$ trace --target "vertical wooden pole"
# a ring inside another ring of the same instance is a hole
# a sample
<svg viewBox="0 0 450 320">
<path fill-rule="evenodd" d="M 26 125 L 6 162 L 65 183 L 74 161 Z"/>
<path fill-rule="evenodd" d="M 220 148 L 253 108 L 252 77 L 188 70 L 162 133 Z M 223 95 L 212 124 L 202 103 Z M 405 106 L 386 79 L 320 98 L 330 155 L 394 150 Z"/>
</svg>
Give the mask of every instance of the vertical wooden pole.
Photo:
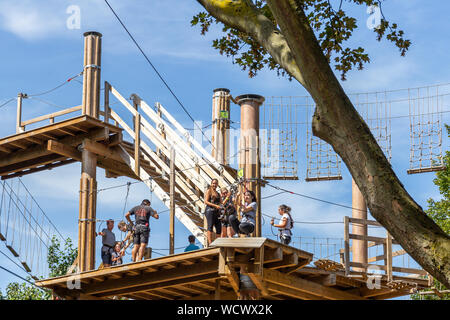
<svg viewBox="0 0 450 320">
<path fill-rule="evenodd" d="M 92 116 L 90 117 L 98 118 L 99 114 L 100 96 L 100 86 L 101 64 L 101 34 L 97 32 L 84 32 L 85 41 L 83 83 L 83 91 L 82 114 Z"/>
<path fill-rule="evenodd" d="M 81 272 L 91 270 L 95 268 L 95 238 L 97 190 L 96 174 L 97 156 L 83 148 L 82 154 L 80 192 L 79 253 L 79 268 Z M 97 118 L 99 117 L 100 94 L 101 34 L 99 32 L 88 32 L 84 33 L 85 41 L 84 60 L 82 114 Z"/>
<path fill-rule="evenodd" d="M 215 292 L 214 299 L 217 300 L 221 300 L 221 280 L 220 278 L 215 280 Z"/>
<path fill-rule="evenodd" d="M 393 280 L 392 267 L 392 237 L 387 231 L 386 244 L 386 253 L 385 251 L 386 258 L 386 265 L 387 281 L 389 282 Z"/>
<path fill-rule="evenodd" d="M 240 142 L 244 141 L 245 148 L 248 153 L 244 164 L 240 163 L 238 168 L 244 168 L 244 178 L 250 180 L 249 187 L 256 195 L 258 204 L 256 215 L 256 223 L 254 235 L 257 237 L 261 237 L 261 189 L 260 155 L 259 136 L 259 108 L 264 101 L 264 97 L 252 94 L 247 94 L 236 97 L 236 102 L 241 106 L 241 137 Z"/>
<path fill-rule="evenodd" d="M 110 114 L 109 97 L 110 92 L 111 88 L 110 84 L 106 81 L 105 80 L 104 87 L 104 121 L 105 123 L 109 123 Z"/>
<path fill-rule="evenodd" d="M 229 89 L 221 88 L 213 90 L 212 119 L 213 120 L 212 131 L 212 145 L 213 143 L 212 156 L 221 164 L 228 164 L 229 150 L 229 140 L 230 118 L 230 100 Z M 222 117 L 222 113 L 227 115 L 227 117 Z"/>
<path fill-rule="evenodd" d="M 367 207 L 363 196 L 358 187 L 352 178 L 352 217 L 359 219 L 367 220 Z M 353 239 L 352 246 L 352 252 L 353 256 L 352 261 L 360 263 L 367 264 L 368 262 L 368 240 L 357 240 Z M 352 223 L 352 234 L 367 236 L 368 232 L 367 231 L 368 229 L 366 224 Z M 366 268 L 355 268 L 355 271 L 365 272 Z"/>
<path fill-rule="evenodd" d="M 349 218 L 350 217 L 346 216 L 344 218 L 344 249 L 345 271 L 345 275 L 348 276 L 350 272 L 349 268 L 350 256 L 349 234 Z"/>
<path fill-rule="evenodd" d="M 174 231 L 175 219 L 175 149 L 171 148 L 170 171 L 170 225 L 169 240 L 170 244 L 169 251 L 170 254 L 174 254 L 174 235 L 175 229 Z"/>
<path fill-rule="evenodd" d="M 141 141 L 140 134 L 141 118 L 140 114 L 137 114 L 135 118 L 135 142 L 134 146 L 135 148 L 134 152 L 135 162 L 135 173 L 139 178 L 140 174 L 140 139 Z"/>
<path fill-rule="evenodd" d="M 19 93 L 17 99 L 17 112 L 16 129 L 16 133 L 19 133 L 24 132 L 24 128 L 22 125 L 22 104 L 24 95 L 21 93 Z"/>
</svg>

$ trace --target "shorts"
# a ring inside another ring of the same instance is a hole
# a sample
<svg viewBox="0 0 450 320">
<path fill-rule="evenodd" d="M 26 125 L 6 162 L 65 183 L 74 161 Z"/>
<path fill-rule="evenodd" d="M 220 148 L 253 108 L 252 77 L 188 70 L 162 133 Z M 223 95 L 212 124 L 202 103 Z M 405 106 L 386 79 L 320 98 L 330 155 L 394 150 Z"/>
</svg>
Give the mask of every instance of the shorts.
<svg viewBox="0 0 450 320">
<path fill-rule="evenodd" d="M 150 229 L 149 227 L 144 225 L 139 224 L 137 225 L 136 225 L 133 237 L 133 242 L 135 245 L 144 243 L 147 244 L 148 244 Z"/>
<path fill-rule="evenodd" d="M 111 265 L 111 254 L 113 249 L 109 247 L 105 246 L 102 246 L 101 251 L 101 255 L 102 261 L 104 265 Z"/>
<path fill-rule="evenodd" d="M 231 227 L 230 221 L 230 217 L 235 216 L 235 214 L 231 214 L 229 215 L 225 215 L 223 220 L 221 221 L 222 225 L 222 227 Z"/>
<path fill-rule="evenodd" d="M 281 235 L 280 239 L 282 244 L 288 245 L 291 241 L 291 236 L 285 235 Z"/>
<path fill-rule="evenodd" d="M 221 234 L 222 227 L 222 223 L 221 222 L 218 218 L 219 218 L 218 214 L 218 210 L 207 206 L 205 214 L 207 221 L 207 231 L 213 232 L 213 227 L 215 227 L 216 233 L 217 234 Z"/>
</svg>

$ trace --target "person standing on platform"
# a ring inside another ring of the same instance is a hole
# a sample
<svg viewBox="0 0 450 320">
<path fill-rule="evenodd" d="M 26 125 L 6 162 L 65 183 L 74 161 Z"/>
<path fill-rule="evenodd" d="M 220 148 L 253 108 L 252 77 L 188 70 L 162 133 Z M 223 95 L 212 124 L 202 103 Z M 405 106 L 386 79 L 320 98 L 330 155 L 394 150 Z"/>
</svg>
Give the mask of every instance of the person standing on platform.
<svg viewBox="0 0 450 320">
<path fill-rule="evenodd" d="M 100 232 L 97 234 L 102 237 L 102 243 L 103 245 L 101 249 L 101 256 L 104 268 L 105 267 L 110 267 L 112 262 L 111 259 L 112 253 L 114 249 L 115 243 L 116 245 L 115 235 L 112 231 L 114 227 L 114 220 L 110 219 L 111 220 L 107 220 L 107 228 L 105 228 Z"/>
<path fill-rule="evenodd" d="M 212 243 L 214 239 L 213 238 L 213 226 L 215 229 L 216 236 L 218 239 L 221 235 L 221 226 L 222 228 L 221 222 L 219 219 L 219 210 L 221 209 L 220 202 L 220 195 L 216 190 L 218 186 L 218 179 L 212 179 L 211 184 L 205 193 L 204 203 L 206 204 L 205 214 L 207 221 L 207 239 L 208 245 Z"/>
<path fill-rule="evenodd" d="M 291 209 L 289 206 L 282 204 L 284 205 L 280 205 L 278 209 L 278 213 L 282 216 L 279 222 L 279 224 L 274 224 L 274 218 L 272 218 L 271 222 L 270 222 L 272 226 L 279 228 L 280 235 L 280 239 L 281 243 L 288 245 L 291 241 L 292 237 L 292 233 L 291 230 L 293 226 L 294 223 L 290 213 Z"/>
<path fill-rule="evenodd" d="M 159 219 L 159 215 L 155 210 L 150 207 L 150 202 L 148 199 L 144 199 L 141 204 L 133 208 L 125 214 L 125 218 L 127 219 L 129 223 L 132 223 L 130 216 L 135 214 L 135 226 L 134 237 L 133 241 L 134 245 L 132 252 L 132 258 L 133 262 L 139 261 L 143 259 L 146 247 L 148 243 L 150 231 L 149 222 L 150 217 L 157 219 Z"/>
</svg>

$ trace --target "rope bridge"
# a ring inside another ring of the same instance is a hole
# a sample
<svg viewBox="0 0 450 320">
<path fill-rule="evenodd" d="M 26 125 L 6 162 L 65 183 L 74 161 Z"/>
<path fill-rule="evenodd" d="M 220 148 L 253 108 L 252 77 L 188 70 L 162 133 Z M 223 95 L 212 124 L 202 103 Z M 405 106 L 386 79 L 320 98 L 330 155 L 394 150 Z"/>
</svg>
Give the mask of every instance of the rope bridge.
<svg viewBox="0 0 450 320">
<path fill-rule="evenodd" d="M 28 273 L 32 278 L 36 280 L 43 277 L 48 276 L 48 265 L 47 261 L 48 249 L 51 244 L 52 237 L 55 237 L 62 242 L 64 238 L 39 205 L 20 179 L 12 179 L 10 180 L 4 180 L 1 184 L 0 213 L 0 239 L 9 251 L 20 263 L 18 266 Z"/>
</svg>

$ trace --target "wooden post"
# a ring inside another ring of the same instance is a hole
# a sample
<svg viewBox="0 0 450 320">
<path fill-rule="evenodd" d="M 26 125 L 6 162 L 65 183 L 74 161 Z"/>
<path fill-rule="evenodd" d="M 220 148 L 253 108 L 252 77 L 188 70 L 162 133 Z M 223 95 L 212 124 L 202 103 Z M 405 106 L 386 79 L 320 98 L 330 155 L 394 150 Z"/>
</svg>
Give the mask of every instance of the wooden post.
<svg viewBox="0 0 450 320">
<path fill-rule="evenodd" d="M 363 196 L 358 187 L 352 178 L 352 218 L 362 219 L 367 220 L 367 207 Z M 366 264 L 368 263 L 368 247 L 367 240 L 355 240 L 354 238 L 352 245 L 352 261 L 354 262 Z M 366 224 L 352 223 L 352 234 L 364 236 L 368 235 L 368 229 Z M 366 268 L 355 268 L 355 271 L 359 271 L 364 272 Z"/>
<path fill-rule="evenodd" d="M 239 163 L 239 169 L 244 168 L 244 179 L 249 179 L 249 190 L 252 190 L 256 194 L 258 204 L 256 216 L 256 225 L 254 235 L 257 237 L 261 237 L 261 183 L 260 160 L 259 129 L 259 108 L 264 101 L 264 97 L 252 94 L 247 94 L 236 97 L 236 101 L 241 107 L 241 122 L 240 153 L 247 152 L 247 156 L 240 156 L 240 162 L 245 158 L 245 163 Z"/>
<path fill-rule="evenodd" d="M 111 85 L 106 81 L 105 80 L 104 87 L 104 121 L 105 123 L 109 123 L 110 114 L 109 97 Z"/>
<path fill-rule="evenodd" d="M 139 178 L 140 174 L 140 138 L 141 140 L 140 135 L 141 117 L 138 113 L 135 118 L 135 142 L 134 146 L 135 148 L 134 152 L 135 164 L 135 173 Z"/>
<path fill-rule="evenodd" d="M 82 114 L 91 116 L 95 118 L 99 117 L 100 92 L 101 58 L 101 39 L 102 35 L 100 33 L 91 31 L 84 33 L 85 40 L 84 59 L 83 86 Z"/>
<path fill-rule="evenodd" d="M 17 102 L 17 114 L 16 129 L 16 133 L 20 133 L 24 132 L 24 128 L 22 125 L 22 104 L 24 95 L 23 93 L 19 93 L 18 95 Z"/>
<path fill-rule="evenodd" d="M 230 100 L 229 89 L 221 88 L 213 90 L 213 105 L 212 118 L 213 122 L 212 129 L 212 145 L 213 143 L 212 156 L 221 164 L 228 164 L 229 150 L 229 140 L 230 118 Z"/>
<path fill-rule="evenodd" d="M 82 149 L 82 154 L 80 192 L 80 211 L 79 215 L 80 219 L 79 226 L 79 268 L 80 272 L 91 270 L 95 268 L 95 238 L 97 190 L 96 174 L 97 156 L 86 149 Z M 100 94 L 100 76 L 101 34 L 97 32 L 86 32 L 84 35 L 85 39 L 84 62 L 82 112 L 83 114 L 98 118 L 99 114 Z"/>
<path fill-rule="evenodd" d="M 215 280 L 215 292 L 214 299 L 217 300 L 221 300 L 221 280 L 220 278 Z"/>
<path fill-rule="evenodd" d="M 169 239 L 170 245 L 169 250 L 169 254 L 174 254 L 174 236 L 175 214 L 175 149 L 171 148 L 170 171 L 170 230 L 169 235 L 170 233 Z"/>
<path fill-rule="evenodd" d="M 350 254 L 349 235 L 349 217 L 345 215 L 344 220 L 344 250 L 345 270 L 345 275 L 348 276 L 350 272 L 349 267 Z"/>
<path fill-rule="evenodd" d="M 389 282 L 393 280 L 392 267 L 392 236 L 387 231 L 386 244 L 386 250 L 385 254 L 386 258 L 386 267 L 387 281 Z"/>
</svg>

